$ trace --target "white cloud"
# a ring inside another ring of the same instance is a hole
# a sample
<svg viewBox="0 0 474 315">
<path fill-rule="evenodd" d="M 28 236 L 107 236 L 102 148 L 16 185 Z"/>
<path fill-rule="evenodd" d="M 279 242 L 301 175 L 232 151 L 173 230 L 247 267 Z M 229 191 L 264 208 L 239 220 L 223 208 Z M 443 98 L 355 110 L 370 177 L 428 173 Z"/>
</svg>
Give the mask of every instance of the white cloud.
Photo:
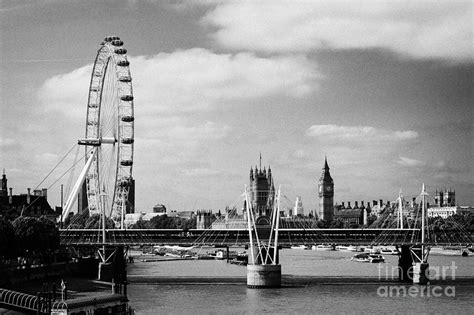
<svg viewBox="0 0 474 315">
<path fill-rule="evenodd" d="M 195 48 L 171 53 L 162 53 L 148 57 L 142 56 L 130 58 L 135 100 L 137 112 L 145 115 L 185 112 L 214 108 L 218 106 L 225 106 L 225 102 L 278 95 L 300 98 L 316 90 L 319 76 L 315 64 L 302 56 L 294 56 L 262 58 L 251 53 L 225 54 L 217 54 L 205 49 Z M 55 76 L 45 81 L 39 92 L 39 100 L 47 109 L 63 111 L 68 117 L 84 117 L 87 100 L 87 94 L 92 66 L 88 65 L 68 73 Z"/>
<path fill-rule="evenodd" d="M 147 110 L 155 112 L 174 112 L 210 109 L 217 106 L 225 106 L 226 102 L 237 100 L 244 100 L 275 95 L 286 95 L 292 97 L 302 97 L 312 92 L 317 85 L 315 81 L 318 77 L 315 65 L 302 56 L 262 58 L 249 53 L 229 54 L 217 54 L 205 49 L 196 48 L 172 53 L 162 53 L 149 57 L 138 57 L 131 60 L 133 66 L 134 84 L 138 102 L 145 105 Z"/>
<path fill-rule="evenodd" d="M 418 160 L 414 159 L 411 159 L 406 157 L 400 156 L 398 161 L 396 162 L 399 164 L 403 166 L 410 167 L 417 167 L 424 166 L 427 164 L 423 161 Z"/>
<path fill-rule="evenodd" d="M 90 79 L 92 69 L 92 65 L 87 65 L 67 73 L 54 76 L 46 80 L 43 84 L 38 93 L 38 98 L 40 102 L 48 110 L 60 111 L 69 118 L 74 119 L 81 117 L 85 120 Z"/>
<path fill-rule="evenodd" d="M 391 131 L 379 129 L 369 126 L 341 126 L 330 124 L 326 125 L 312 125 L 307 131 L 307 135 L 313 137 L 325 138 L 346 141 L 370 142 L 387 141 L 401 141 L 414 139 L 418 137 L 418 133 L 410 130 L 406 131 Z"/>
<path fill-rule="evenodd" d="M 386 48 L 401 54 L 417 58 L 440 58 L 452 60 L 473 60 L 472 45 L 473 38 L 472 27 L 472 1 L 412 1 L 408 0 L 394 1 L 339 1 L 238 1 L 220 2 L 203 16 L 203 22 L 218 28 L 212 36 L 222 46 L 235 49 L 254 50 L 266 52 L 306 52 L 321 48 L 349 49 L 356 48 Z"/>
</svg>

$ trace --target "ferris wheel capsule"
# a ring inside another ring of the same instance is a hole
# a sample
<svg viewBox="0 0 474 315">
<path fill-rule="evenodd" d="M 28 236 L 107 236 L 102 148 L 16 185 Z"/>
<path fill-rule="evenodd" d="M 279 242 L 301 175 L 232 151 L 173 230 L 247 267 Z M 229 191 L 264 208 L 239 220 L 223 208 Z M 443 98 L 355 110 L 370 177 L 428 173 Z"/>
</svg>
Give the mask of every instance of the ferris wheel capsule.
<svg viewBox="0 0 474 315">
<path fill-rule="evenodd" d="M 129 62 L 126 60 L 119 60 L 117 63 L 118 66 L 123 67 L 127 67 L 129 66 Z"/>
<path fill-rule="evenodd" d="M 133 96 L 131 95 L 124 95 L 119 98 L 123 101 L 133 101 Z"/>
<path fill-rule="evenodd" d="M 132 116 L 122 116 L 121 120 L 124 122 L 132 122 L 134 121 L 134 117 Z"/>
<path fill-rule="evenodd" d="M 127 53 L 127 50 L 123 48 L 118 48 L 120 49 L 115 49 L 114 51 L 116 54 L 123 55 Z"/>
<path fill-rule="evenodd" d="M 115 40 L 111 41 L 111 44 L 115 46 L 121 46 L 123 45 L 123 41 L 119 40 Z"/>
</svg>

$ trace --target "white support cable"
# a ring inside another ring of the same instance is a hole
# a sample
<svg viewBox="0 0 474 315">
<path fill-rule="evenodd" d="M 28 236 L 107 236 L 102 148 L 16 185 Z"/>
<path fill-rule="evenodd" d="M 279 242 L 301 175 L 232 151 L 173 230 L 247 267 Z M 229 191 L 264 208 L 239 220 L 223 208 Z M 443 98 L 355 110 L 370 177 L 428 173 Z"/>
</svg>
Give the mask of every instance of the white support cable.
<svg viewBox="0 0 474 315">
<path fill-rule="evenodd" d="M 245 186 L 245 194 L 247 209 L 247 215 L 248 227 L 250 243 L 250 250 L 252 259 L 252 263 L 254 266 L 255 262 L 254 256 L 253 241 L 251 225 L 251 219 L 250 215 L 251 211 L 249 210 L 251 206 L 250 205 L 248 197 L 247 186 Z"/>
<path fill-rule="evenodd" d="M 257 229 L 256 222 L 253 209 L 251 208 L 249 208 L 253 211 L 250 211 L 251 215 L 253 230 L 254 230 L 257 244 L 258 251 L 257 256 L 260 256 L 260 258 L 262 262 L 264 261 L 261 250 L 262 249 L 262 245 L 260 242 Z"/>
<path fill-rule="evenodd" d="M 278 190 L 277 205 L 278 203 L 277 210 L 276 231 L 275 232 L 274 251 L 274 255 L 273 264 L 277 265 L 277 260 L 278 242 L 279 225 L 280 217 L 280 201 L 281 189 L 281 185 L 280 185 Z"/>
<path fill-rule="evenodd" d="M 399 228 L 402 229 L 403 229 L 403 220 L 402 203 L 402 190 L 400 189 L 398 200 L 399 205 L 398 212 Z"/>
<path fill-rule="evenodd" d="M 266 253 L 265 261 L 265 265 L 267 262 L 269 257 L 271 260 L 270 250 L 272 242 L 273 231 L 275 226 L 275 221 L 277 217 L 276 213 L 277 209 L 277 203 L 275 202 L 273 206 L 272 215 L 272 221 L 271 225 L 270 234 L 268 242 L 268 249 Z M 274 263 L 274 261 L 271 262 Z"/>
</svg>

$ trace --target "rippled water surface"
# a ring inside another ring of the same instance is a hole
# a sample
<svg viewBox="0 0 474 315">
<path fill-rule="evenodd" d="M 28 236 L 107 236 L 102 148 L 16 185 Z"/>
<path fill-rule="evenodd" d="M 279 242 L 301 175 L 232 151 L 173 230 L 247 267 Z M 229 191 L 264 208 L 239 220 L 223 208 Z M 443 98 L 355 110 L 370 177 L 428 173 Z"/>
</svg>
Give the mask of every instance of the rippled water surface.
<svg viewBox="0 0 474 315">
<path fill-rule="evenodd" d="M 462 257 L 432 256 L 429 261 L 434 274 L 440 270 L 439 279 L 444 265 L 447 281 L 440 280 L 420 291 L 422 287 L 399 284 L 395 281 L 386 282 L 385 279 L 391 280 L 392 269 L 397 267 L 398 256 L 386 256 L 386 264 L 355 263 L 350 260 L 354 253 L 342 252 L 322 252 L 298 250 L 282 250 L 280 258 L 282 266 L 283 288 L 258 290 L 246 288 L 246 268 L 221 261 L 206 260 L 194 261 L 138 262 L 129 266 L 128 272 L 130 279 L 129 293 L 130 303 L 136 310 L 137 314 L 173 313 L 180 314 L 235 313 L 378 313 L 443 313 L 474 314 L 474 284 L 470 279 L 474 279 L 474 257 Z M 195 280 L 188 283 L 179 283 L 188 279 Z M 207 279 L 212 279 L 215 283 L 209 283 Z M 393 274 L 396 281 L 396 269 Z"/>
</svg>

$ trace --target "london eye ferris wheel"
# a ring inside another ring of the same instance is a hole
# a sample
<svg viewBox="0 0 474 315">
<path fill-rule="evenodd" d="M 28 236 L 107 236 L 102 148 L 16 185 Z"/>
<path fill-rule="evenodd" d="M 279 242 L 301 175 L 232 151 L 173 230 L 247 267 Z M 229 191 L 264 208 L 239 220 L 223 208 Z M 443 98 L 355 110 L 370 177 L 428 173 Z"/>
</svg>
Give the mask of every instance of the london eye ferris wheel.
<svg viewBox="0 0 474 315">
<path fill-rule="evenodd" d="M 118 36 L 109 36 L 104 39 L 97 53 L 92 72 L 88 96 L 85 132 L 85 138 L 78 141 L 79 144 L 85 146 L 86 159 L 90 160 L 90 166 L 85 177 L 87 200 L 90 214 L 102 214 L 113 219 L 117 226 L 123 227 L 123 223 L 131 183 L 134 151 L 134 114 L 132 82 L 127 55 L 127 50 L 123 47 L 123 43 Z"/>
</svg>

